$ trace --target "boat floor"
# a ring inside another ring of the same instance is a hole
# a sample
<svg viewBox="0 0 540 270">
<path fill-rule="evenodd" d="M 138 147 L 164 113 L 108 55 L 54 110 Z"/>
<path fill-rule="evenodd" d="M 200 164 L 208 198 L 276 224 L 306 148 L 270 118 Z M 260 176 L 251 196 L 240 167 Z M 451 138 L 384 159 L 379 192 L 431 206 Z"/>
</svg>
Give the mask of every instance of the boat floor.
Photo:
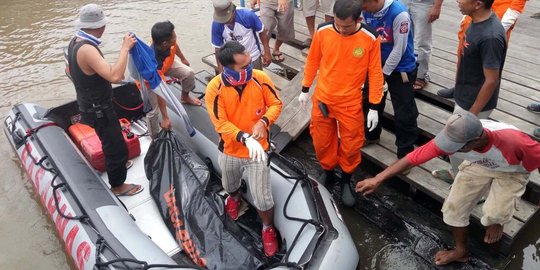
<svg viewBox="0 0 540 270">
<path fill-rule="evenodd" d="M 118 197 L 122 202 L 133 217 L 138 227 L 151 238 L 154 243 L 170 256 L 172 256 L 179 252 L 181 248 L 167 228 L 160 214 L 157 206 L 150 194 L 149 181 L 146 177 L 144 169 L 144 157 L 145 157 L 152 139 L 148 136 L 140 136 L 141 154 L 137 157 L 133 159 L 134 164 L 127 172 L 126 183 L 138 184 L 143 186 L 144 190 L 140 193 L 133 196 L 124 196 Z M 136 134 L 143 134 L 147 131 L 141 127 L 145 127 L 145 122 L 138 120 L 139 125 L 132 125 L 132 131 Z M 100 173 L 102 180 L 109 186 L 108 178 L 106 173 Z"/>
</svg>

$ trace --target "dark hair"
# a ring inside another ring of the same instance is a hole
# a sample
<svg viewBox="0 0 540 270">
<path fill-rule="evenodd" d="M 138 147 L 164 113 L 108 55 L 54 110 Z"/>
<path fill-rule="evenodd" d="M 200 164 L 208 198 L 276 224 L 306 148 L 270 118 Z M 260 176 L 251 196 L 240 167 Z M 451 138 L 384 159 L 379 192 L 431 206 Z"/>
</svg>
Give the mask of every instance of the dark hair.
<svg viewBox="0 0 540 270">
<path fill-rule="evenodd" d="M 159 22 L 154 24 L 151 30 L 151 34 L 154 44 L 159 44 L 163 42 L 164 41 L 169 41 L 172 37 L 174 29 L 174 25 L 169 21 L 165 21 L 163 22 Z"/>
<path fill-rule="evenodd" d="M 491 9 L 492 5 L 494 1 L 495 0 L 479 0 L 484 3 L 486 9 Z"/>
<path fill-rule="evenodd" d="M 219 52 L 217 56 L 218 60 L 223 66 L 230 67 L 235 64 L 236 64 L 234 57 L 235 54 L 243 54 L 246 50 L 244 46 L 237 41 L 228 41 L 221 47 Z"/>
<path fill-rule="evenodd" d="M 361 4 L 362 0 L 336 0 L 334 6 L 334 13 L 336 17 L 342 20 L 344 20 L 350 17 L 355 21 L 360 17 L 361 13 Z"/>
</svg>

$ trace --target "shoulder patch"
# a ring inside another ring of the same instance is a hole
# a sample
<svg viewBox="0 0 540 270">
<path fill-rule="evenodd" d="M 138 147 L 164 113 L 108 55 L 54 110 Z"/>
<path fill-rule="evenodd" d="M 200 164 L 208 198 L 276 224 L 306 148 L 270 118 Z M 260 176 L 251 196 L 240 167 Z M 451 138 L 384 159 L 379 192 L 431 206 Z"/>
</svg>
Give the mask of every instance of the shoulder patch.
<svg viewBox="0 0 540 270">
<path fill-rule="evenodd" d="M 400 27 L 400 31 L 399 29 L 400 34 L 404 34 L 408 33 L 409 29 L 409 22 L 407 21 L 403 21 L 402 23 L 401 21 Z"/>
</svg>

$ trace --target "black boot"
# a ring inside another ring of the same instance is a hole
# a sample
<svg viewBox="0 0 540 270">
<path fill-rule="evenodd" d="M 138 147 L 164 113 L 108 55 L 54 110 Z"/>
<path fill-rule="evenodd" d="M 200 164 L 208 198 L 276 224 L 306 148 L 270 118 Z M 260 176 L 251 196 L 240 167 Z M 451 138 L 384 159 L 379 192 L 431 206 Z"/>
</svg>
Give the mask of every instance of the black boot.
<svg viewBox="0 0 540 270">
<path fill-rule="evenodd" d="M 342 201 L 345 206 L 349 207 L 353 207 L 355 204 L 355 199 L 353 193 L 351 189 L 351 183 L 352 174 L 347 173 L 343 173 L 342 175 L 341 182 L 341 191 Z"/>
<path fill-rule="evenodd" d="M 331 191 L 331 189 L 335 181 L 335 175 L 334 170 L 324 170 L 320 177 L 317 179 L 319 183 L 320 184 L 324 186 Z"/>
</svg>

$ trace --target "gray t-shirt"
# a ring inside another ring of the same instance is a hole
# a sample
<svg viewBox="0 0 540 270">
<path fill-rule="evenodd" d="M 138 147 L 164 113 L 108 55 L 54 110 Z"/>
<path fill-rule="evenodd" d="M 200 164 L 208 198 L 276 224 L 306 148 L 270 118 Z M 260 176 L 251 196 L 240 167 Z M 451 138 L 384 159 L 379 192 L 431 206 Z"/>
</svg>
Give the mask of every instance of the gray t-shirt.
<svg viewBox="0 0 540 270">
<path fill-rule="evenodd" d="M 471 23 L 465 34 L 462 48 L 459 48 L 460 58 L 457 74 L 454 96 L 457 105 L 464 109 L 469 110 L 474 103 L 485 80 L 483 69 L 499 69 L 499 75 L 501 75 L 503 68 L 507 49 L 506 36 L 504 29 L 500 21 L 496 15 L 492 13 L 489 19 L 478 23 Z M 496 108 L 500 85 L 500 79 L 494 93 L 482 111 L 490 110 Z"/>
</svg>

